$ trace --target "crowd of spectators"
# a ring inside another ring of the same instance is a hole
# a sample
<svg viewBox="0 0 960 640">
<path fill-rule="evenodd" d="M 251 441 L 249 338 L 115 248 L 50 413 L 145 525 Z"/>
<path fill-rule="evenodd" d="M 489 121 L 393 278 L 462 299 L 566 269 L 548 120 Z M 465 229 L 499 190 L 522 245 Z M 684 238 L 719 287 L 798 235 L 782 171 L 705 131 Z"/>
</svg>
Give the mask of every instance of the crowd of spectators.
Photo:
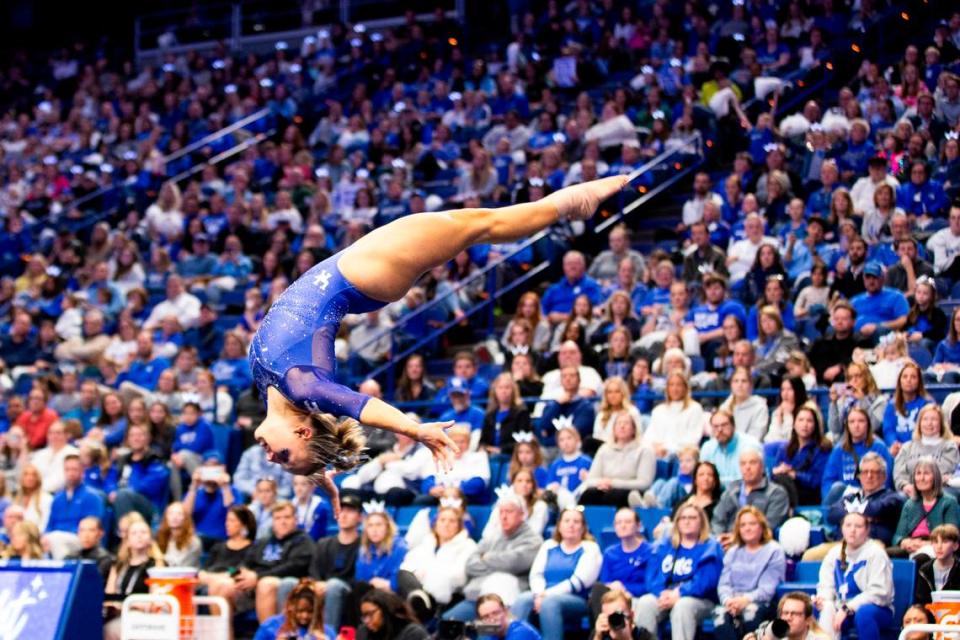
<svg viewBox="0 0 960 640">
<path fill-rule="evenodd" d="M 673 638 L 691 639 L 709 621 L 717 638 L 741 638 L 777 615 L 788 620 L 791 638 L 834 637 L 849 629 L 868 639 L 894 623 L 892 557 L 915 560 L 918 604 L 957 581 L 960 408 L 960 307 L 942 304 L 960 291 L 960 13 L 933 16 L 930 29 L 888 60 L 863 59 L 855 74 L 812 94 L 791 114 L 774 111 L 788 73 L 819 74 L 840 63 L 829 43 L 881 24 L 888 14 L 872 3 L 734 1 L 729 7 L 580 1 L 515 15 L 508 40 L 475 52 L 464 46 L 461 27 L 442 16 L 384 31 L 338 25 L 261 57 L 226 51 L 170 57 L 157 67 L 119 64 L 81 46 L 54 53 L 45 64 L 13 63 L 0 81 L 9 107 L 0 122 L 0 390 L 0 506 L 4 560 L 86 558 L 96 562 L 105 582 L 107 637 L 119 637 L 118 605 L 125 595 L 146 591 L 146 569 L 162 565 L 197 566 L 204 590 L 229 600 L 238 626 L 256 619 L 263 639 L 299 631 L 333 638 L 346 625 L 365 638 L 420 638 L 451 621 L 480 619 L 508 638 L 563 638 L 567 629 L 615 639 L 655 634 L 668 619 Z M 482 335 L 467 315 L 485 296 L 485 279 L 468 279 L 496 259 L 500 285 L 526 272 L 545 246 L 480 245 L 430 272 L 396 304 L 346 321 L 336 346 L 345 380 L 427 418 L 454 421 L 450 434 L 460 450 L 452 472 L 440 475 L 418 442 L 369 430 L 369 460 L 342 480 L 341 513 L 334 519 L 328 498 L 270 463 L 250 435 L 265 411 L 246 362 L 247 345 L 273 300 L 300 274 L 377 226 L 428 210 L 533 200 L 571 183 L 635 170 L 664 151 L 686 153 L 694 130 L 716 144 L 652 246 L 629 217 L 610 231 L 605 251 L 592 251 L 588 226 L 558 223 L 546 241 L 562 275 L 510 297 L 502 334 Z M 435 368 L 448 343 L 433 339 L 398 365 L 398 384 L 364 376 L 451 319 L 463 343 L 447 372 Z M 791 559 L 822 560 L 817 596 L 775 595 Z M 799 544 L 789 533 L 813 506 L 823 518 L 824 544 Z M 176 152 L 264 108 L 249 126 Z M 637 510 L 663 509 L 659 526 L 644 531 Z M 239 143 L 244 149 L 224 162 L 210 160 Z M 409 323 L 404 317 L 430 301 L 438 303 Z M 230 440 L 244 443 L 239 461 L 232 459 Z"/>
</svg>

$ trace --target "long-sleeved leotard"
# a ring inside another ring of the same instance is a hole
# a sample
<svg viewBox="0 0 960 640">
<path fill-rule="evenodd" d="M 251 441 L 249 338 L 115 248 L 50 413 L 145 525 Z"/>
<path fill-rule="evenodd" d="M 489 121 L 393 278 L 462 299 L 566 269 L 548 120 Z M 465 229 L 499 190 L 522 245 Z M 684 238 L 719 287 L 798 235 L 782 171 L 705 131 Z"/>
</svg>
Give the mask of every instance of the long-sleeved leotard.
<svg viewBox="0 0 960 640">
<path fill-rule="evenodd" d="M 335 381 L 335 367 L 334 342 L 342 319 L 347 313 L 359 314 L 382 308 L 386 303 L 369 297 L 357 290 L 340 272 L 337 265 L 340 253 L 316 265 L 290 285 L 269 309 L 252 341 L 249 356 L 251 371 L 262 397 L 266 399 L 268 386 L 274 386 L 295 406 L 305 411 L 326 413 L 357 419 L 370 396 L 358 393 Z"/>
</svg>

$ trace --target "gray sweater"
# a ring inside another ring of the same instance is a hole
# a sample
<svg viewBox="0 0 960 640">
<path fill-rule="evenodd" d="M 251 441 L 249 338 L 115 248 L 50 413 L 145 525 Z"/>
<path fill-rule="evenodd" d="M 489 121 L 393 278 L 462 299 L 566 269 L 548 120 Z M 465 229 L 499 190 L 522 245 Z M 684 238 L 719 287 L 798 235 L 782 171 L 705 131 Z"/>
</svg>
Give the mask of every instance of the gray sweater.
<svg viewBox="0 0 960 640">
<path fill-rule="evenodd" d="M 914 440 L 904 443 L 895 460 L 894 469 L 894 479 L 895 487 L 898 491 L 902 491 L 904 487 L 912 483 L 914 470 L 919 459 L 924 456 L 932 457 L 943 475 L 953 475 L 960 460 L 960 452 L 956 443 L 951 439 L 939 439 L 939 442 L 926 444 L 920 440 Z"/>
<path fill-rule="evenodd" d="M 600 479 L 607 478 L 611 480 L 613 488 L 644 491 L 652 485 L 656 471 L 656 458 L 653 450 L 644 446 L 636 439 L 625 445 L 617 445 L 607 442 L 600 447 L 591 465 L 588 477 L 584 483 L 587 488 L 595 487 Z"/>
<path fill-rule="evenodd" d="M 467 600 L 475 600 L 479 597 L 484 580 L 493 573 L 506 573 L 514 575 L 519 579 L 521 592 L 528 589 L 528 573 L 543 541 L 542 537 L 536 533 L 524 521 L 513 535 L 508 537 L 498 528 L 490 535 L 481 539 L 475 552 L 468 557 L 466 564 L 467 583 L 462 590 Z"/>
<path fill-rule="evenodd" d="M 789 497 L 785 489 L 778 484 L 773 483 L 764 478 L 760 486 L 746 496 L 746 503 L 756 507 L 765 514 L 772 530 L 781 526 L 788 518 L 790 510 Z M 740 508 L 739 498 L 742 484 L 741 479 L 731 483 L 721 497 L 715 508 L 712 521 L 712 529 L 715 534 L 731 532 L 737 513 Z"/>
</svg>

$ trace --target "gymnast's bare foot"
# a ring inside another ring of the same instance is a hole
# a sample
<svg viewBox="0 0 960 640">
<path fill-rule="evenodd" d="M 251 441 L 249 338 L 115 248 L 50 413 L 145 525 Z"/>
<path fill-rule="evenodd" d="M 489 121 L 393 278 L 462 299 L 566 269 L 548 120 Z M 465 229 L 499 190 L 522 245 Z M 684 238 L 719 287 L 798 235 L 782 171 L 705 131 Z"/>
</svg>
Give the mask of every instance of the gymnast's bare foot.
<svg viewBox="0 0 960 640">
<path fill-rule="evenodd" d="M 630 182 L 627 175 L 609 177 L 575 185 L 562 189 L 544 198 L 552 203 L 558 208 L 558 216 L 560 220 L 587 220 L 595 213 L 601 202 L 623 189 Z"/>
</svg>

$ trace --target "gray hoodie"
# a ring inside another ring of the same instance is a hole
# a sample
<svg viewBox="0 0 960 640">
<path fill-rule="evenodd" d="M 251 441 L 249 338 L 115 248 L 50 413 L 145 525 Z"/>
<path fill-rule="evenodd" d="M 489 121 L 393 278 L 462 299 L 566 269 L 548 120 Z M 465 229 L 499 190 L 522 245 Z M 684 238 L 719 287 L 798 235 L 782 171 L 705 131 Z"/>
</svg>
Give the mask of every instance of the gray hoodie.
<svg viewBox="0 0 960 640">
<path fill-rule="evenodd" d="M 467 600 L 475 601 L 479 598 L 483 582 L 490 575 L 496 573 L 507 573 L 518 577 L 521 592 L 528 589 L 528 573 L 543 541 L 542 537 L 536 533 L 524 521 L 511 537 L 505 536 L 498 527 L 489 537 L 482 538 L 475 552 L 468 557 L 466 564 L 467 583 L 462 590 Z"/>
<path fill-rule="evenodd" d="M 747 433 L 762 442 L 768 429 L 769 421 L 769 410 L 766 402 L 761 396 L 752 395 L 744 401 L 738 404 L 732 411 L 734 418 L 736 433 Z M 723 403 L 722 408 L 729 409 L 732 396 Z"/>
</svg>

